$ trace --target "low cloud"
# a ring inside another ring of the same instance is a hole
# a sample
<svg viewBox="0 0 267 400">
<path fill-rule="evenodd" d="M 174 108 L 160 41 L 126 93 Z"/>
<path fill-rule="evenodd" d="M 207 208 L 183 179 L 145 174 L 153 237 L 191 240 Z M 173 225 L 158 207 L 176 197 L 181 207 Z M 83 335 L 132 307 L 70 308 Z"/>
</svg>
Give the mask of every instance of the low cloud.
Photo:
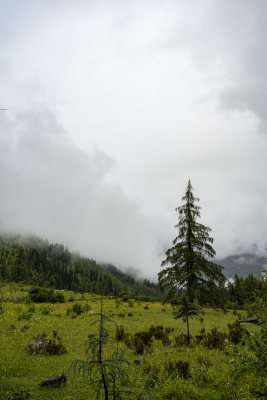
<svg viewBox="0 0 267 400">
<path fill-rule="evenodd" d="M 0 183 L 1 187 L 0 222 L 0 230 L 39 235 L 54 241 L 59 241 L 99 261 L 112 262 L 122 267 L 130 266 L 140 269 L 142 274 L 148 275 L 159 268 L 160 260 L 158 254 L 157 232 L 159 220 L 153 220 L 141 213 L 139 206 L 124 195 L 121 189 L 106 182 L 106 177 L 114 167 L 114 161 L 102 151 L 95 151 L 93 155 L 89 155 L 77 147 L 66 133 L 51 110 L 43 106 L 19 113 L 13 120 L 1 117 L 0 150 Z"/>
</svg>

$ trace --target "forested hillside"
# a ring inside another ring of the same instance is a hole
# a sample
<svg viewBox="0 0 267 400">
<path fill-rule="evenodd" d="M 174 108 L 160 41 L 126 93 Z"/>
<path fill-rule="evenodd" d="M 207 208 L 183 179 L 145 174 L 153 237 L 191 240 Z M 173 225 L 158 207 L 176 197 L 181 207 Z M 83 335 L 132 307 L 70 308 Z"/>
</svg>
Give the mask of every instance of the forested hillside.
<svg viewBox="0 0 267 400">
<path fill-rule="evenodd" d="M 243 253 L 241 254 L 237 254 L 231 255 L 222 259 L 218 259 L 217 262 L 224 267 L 224 274 L 229 278 L 233 278 L 236 274 L 241 277 L 247 277 L 250 273 L 257 277 L 260 277 L 261 273 L 264 268 L 265 259 L 264 258 L 251 253 Z"/>
<path fill-rule="evenodd" d="M 18 236 L 7 237 L 5 236 L 0 236 L 0 277 L 5 281 L 11 281 L 15 282 L 26 281 L 36 285 L 60 289 L 66 289 L 78 292 L 88 292 L 107 295 L 118 295 L 122 292 L 127 292 L 130 296 L 143 295 L 154 297 L 158 297 L 160 293 L 157 285 L 147 280 L 139 281 L 121 271 L 113 265 L 108 265 L 98 264 L 95 260 L 84 257 L 76 253 L 72 253 L 65 247 L 61 244 L 52 244 L 47 241 L 35 237 L 25 238 Z"/>
</svg>

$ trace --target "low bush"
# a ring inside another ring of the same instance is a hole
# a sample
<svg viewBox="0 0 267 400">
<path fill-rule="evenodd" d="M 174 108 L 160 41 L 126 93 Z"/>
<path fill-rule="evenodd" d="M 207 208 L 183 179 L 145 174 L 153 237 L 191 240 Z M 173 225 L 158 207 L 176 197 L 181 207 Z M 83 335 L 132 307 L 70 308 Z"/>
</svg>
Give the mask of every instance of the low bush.
<svg viewBox="0 0 267 400">
<path fill-rule="evenodd" d="M 150 302 L 155 302 L 159 301 L 159 298 L 155 297 L 153 297 L 146 295 L 143 294 L 135 296 L 135 300 L 137 301 Z"/>
<path fill-rule="evenodd" d="M 13 389 L 4 388 L 0 389 L 0 400 L 31 400 L 31 393 L 23 388 L 21 389 Z"/>
<path fill-rule="evenodd" d="M 122 299 L 121 298 L 117 298 L 115 301 L 115 305 L 117 309 L 120 305 L 122 301 Z"/>
<path fill-rule="evenodd" d="M 125 337 L 125 333 L 124 326 L 122 325 L 118 325 L 120 326 L 116 326 L 116 328 L 115 337 L 117 341 L 123 341 Z"/>
<path fill-rule="evenodd" d="M 129 299 L 128 302 L 129 307 L 132 308 L 134 307 L 134 301 L 131 299 Z"/>
<path fill-rule="evenodd" d="M 57 293 L 53 291 L 55 290 L 37 287 L 30 290 L 29 291 L 30 300 L 35 303 L 63 303 L 65 300 L 63 293 Z"/>
<path fill-rule="evenodd" d="M 50 313 L 50 308 L 46 306 L 44 306 L 40 308 L 41 314 L 45 316 L 49 315 Z"/>
<path fill-rule="evenodd" d="M 166 334 L 167 332 L 168 334 L 172 332 L 174 332 L 174 328 L 172 327 L 165 327 Z"/>
<path fill-rule="evenodd" d="M 236 322 L 237 323 L 230 324 L 230 323 L 227 325 L 229 330 L 229 334 L 228 336 L 230 341 L 235 344 L 239 343 L 241 341 L 243 334 L 245 331 L 240 325 L 240 323 Z"/>
<path fill-rule="evenodd" d="M 83 309 L 82 305 L 80 303 L 76 303 L 72 306 L 72 310 L 75 314 L 79 315 L 82 314 L 84 310 Z"/>
<path fill-rule="evenodd" d="M 34 305 L 30 305 L 28 308 L 28 312 L 30 313 L 34 313 L 35 311 L 35 306 Z"/>
<path fill-rule="evenodd" d="M 18 319 L 19 321 L 23 320 L 27 320 L 31 319 L 32 315 L 33 314 L 25 311 L 21 314 L 19 314 Z"/>
<path fill-rule="evenodd" d="M 161 325 L 156 326 L 152 325 L 149 329 L 149 333 L 150 333 L 152 337 L 153 335 L 155 339 L 158 340 L 162 339 L 162 338 L 164 335 L 164 327 Z"/>
<path fill-rule="evenodd" d="M 226 337 L 227 339 L 227 334 L 223 332 L 220 332 L 217 327 L 214 328 L 210 331 L 212 332 L 207 333 L 204 338 L 204 344 L 208 347 L 212 349 L 218 349 L 222 350 L 224 348 L 225 342 Z"/>
<path fill-rule="evenodd" d="M 67 308 L 66 315 L 72 318 L 76 318 L 76 317 L 84 312 L 84 309 L 80 303 L 76 303 L 71 307 Z"/>
<path fill-rule="evenodd" d="M 171 344 L 171 340 L 170 340 L 168 335 L 166 331 L 164 331 L 163 336 L 161 338 L 162 344 L 165 346 L 169 346 Z"/>
<path fill-rule="evenodd" d="M 26 324 L 21 328 L 21 332 L 24 332 L 30 328 L 30 326 Z"/>
<path fill-rule="evenodd" d="M 186 360 L 169 360 L 165 362 L 164 369 L 168 376 L 174 375 L 172 376 L 178 375 L 183 378 L 186 379 L 190 378 L 190 369 L 189 362 Z"/>
<path fill-rule="evenodd" d="M 34 338 L 36 342 L 30 343 L 30 344 L 26 346 L 26 351 L 31 355 L 35 354 L 54 355 L 60 355 L 66 353 L 67 351 L 65 347 L 62 342 L 62 338 L 59 337 L 57 331 L 53 331 L 52 336 L 52 338 L 47 337 L 47 335 L 45 332 L 38 336 Z M 38 342 L 40 342 L 43 341 L 43 344 L 40 345 Z M 37 345 L 34 344 L 36 343 Z"/>
<path fill-rule="evenodd" d="M 134 334 L 132 338 L 132 342 L 134 349 L 137 354 L 142 354 L 145 350 L 145 349 L 149 348 L 152 342 L 152 336 L 150 332 L 145 331 L 141 331 Z"/>
<path fill-rule="evenodd" d="M 202 328 L 199 332 L 199 334 L 195 336 L 195 337 L 197 344 L 198 344 L 206 338 L 206 335 L 205 328 Z"/>
<path fill-rule="evenodd" d="M 201 353 L 202 354 L 198 354 L 197 361 L 199 365 L 204 366 L 207 368 L 211 366 L 212 364 L 212 363 L 209 357 L 206 356 Z"/>
<path fill-rule="evenodd" d="M 180 346 L 187 345 L 188 343 L 187 335 L 185 334 L 179 334 L 181 335 L 177 335 L 174 337 L 175 345 Z M 191 340 L 191 337 L 190 338 Z"/>
<path fill-rule="evenodd" d="M 92 308 L 89 304 L 90 303 L 85 303 L 83 307 L 83 311 L 86 312 L 90 311 Z"/>
</svg>

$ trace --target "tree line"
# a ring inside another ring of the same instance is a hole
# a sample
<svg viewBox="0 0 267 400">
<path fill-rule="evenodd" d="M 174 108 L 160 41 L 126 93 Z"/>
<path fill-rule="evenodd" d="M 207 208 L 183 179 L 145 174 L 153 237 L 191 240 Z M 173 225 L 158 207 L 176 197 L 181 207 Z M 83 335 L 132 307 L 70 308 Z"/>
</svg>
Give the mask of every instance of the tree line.
<svg viewBox="0 0 267 400">
<path fill-rule="evenodd" d="M 81 256 L 76 253 L 71 253 L 67 248 L 60 244 L 51 244 L 44 240 L 35 238 L 30 241 L 23 241 L 21 237 L 10 237 L 0 236 L 0 279 L 7 282 L 27 282 L 33 285 L 50 288 L 71 290 L 75 292 L 89 292 L 97 294 L 117 296 L 121 293 L 127 293 L 132 297 L 139 295 L 156 298 L 160 297 L 160 293 L 158 285 L 146 279 L 139 281 L 110 264 L 98 264 L 95 260 Z"/>
</svg>

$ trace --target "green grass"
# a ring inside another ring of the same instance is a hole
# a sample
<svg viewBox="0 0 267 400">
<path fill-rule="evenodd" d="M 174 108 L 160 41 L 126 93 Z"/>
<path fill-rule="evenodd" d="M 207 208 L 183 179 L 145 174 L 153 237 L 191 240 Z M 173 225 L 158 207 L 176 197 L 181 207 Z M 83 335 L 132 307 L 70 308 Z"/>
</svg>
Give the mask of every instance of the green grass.
<svg viewBox="0 0 267 400">
<path fill-rule="evenodd" d="M 74 302 L 67 302 L 60 304 L 35 304 L 35 310 L 29 320 L 19 319 L 19 315 L 26 313 L 32 304 L 13 301 L 18 298 L 27 298 L 26 288 L 19 287 L 11 289 L 4 287 L 4 296 L 8 301 L 4 301 L 4 313 L 0 315 L 0 388 L 24 388 L 32 392 L 32 399 L 79 400 L 95 399 L 95 393 L 81 376 L 74 376 L 69 369 L 73 361 L 78 359 L 85 360 L 85 342 L 89 334 L 96 332 L 97 326 L 89 326 L 97 317 L 93 313 L 86 312 L 74 318 L 67 316 L 67 309 L 72 306 Z M 121 303 L 117 309 L 115 299 L 104 299 L 104 312 L 108 314 L 125 314 L 125 319 L 116 315 L 111 318 L 119 325 L 123 325 L 126 331 L 132 334 L 142 330 L 148 330 L 151 325 L 161 325 L 174 328 L 174 332 L 169 335 L 171 342 L 170 346 L 165 346 L 159 341 L 154 340 L 150 349 L 142 355 L 138 355 L 122 343 L 118 344 L 125 352 L 128 359 L 131 363 L 128 374 L 133 377 L 133 388 L 139 390 L 147 376 L 149 369 L 157 365 L 157 392 L 161 399 L 229 399 L 233 399 L 229 383 L 237 351 L 240 346 L 226 345 L 226 351 L 212 350 L 200 345 L 184 346 L 177 347 L 174 343 L 174 336 L 186 332 L 186 327 L 182 320 L 175 320 L 172 316 L 172 308 L 168 305 L 164 305 L 165 313 L 160 303 L 149 304 L 149 310 L 144 310 L 145 303 L 134 303 L 134 307 L 129 307 L 128 303 Z M 28 355 L 25 350 L 25 346 L 37 336 L 45 332 L 51 336 L 52 330 L 56 330 L 67 350 L 66 354 L 52 356 L 40 355 Z M 204 327 L 209 332 L 214 326 L 228 333 L 227 324 L 234 322 L 237 318 L 232 311 L 225 313 L 221 310 L 205 309 L 204 323 L 196 319 L 190 320 L 190 327 L 192 336 L 196 335 Z M 178 376 L 174 377 L 168 377 L 163 365 L 169 360 L 188 360 L 190 364 L 191 378 L 186 380 Z M 67 374 L 67 384 L 59 388 L 41 389 L 39 385 L 44 379 L 53 377 L 62 373 Z M 100 308 L 100 297 L 84 293 L 84 298 L 78 302 L 82 304 L 89 303 L 92 309 L 98 312 Z M 239 395 L 239 399 L 251 399 L 248 384 L 243 384 L 234 388 L 235 392 L 233 396 Z M 64 292 L 67 299 L 73 297 L 78 300 L 82 295 L 69 292 Z M 42 315 L 42 307 L 49 307 L 49 315 Z M 141 359 L 141 365 L 136 367 L 133 361 L 136 357 Z M 115 325 L 109 324 L 110 334 L 115 335 Z M 116 343 L 107 346 L 107 353 L 111 353 Z M 226 397 L 221 397 L 222 393 L 226 393 Z M 131 318 L 126 315 L 132 313 Z"/>
</svg>

